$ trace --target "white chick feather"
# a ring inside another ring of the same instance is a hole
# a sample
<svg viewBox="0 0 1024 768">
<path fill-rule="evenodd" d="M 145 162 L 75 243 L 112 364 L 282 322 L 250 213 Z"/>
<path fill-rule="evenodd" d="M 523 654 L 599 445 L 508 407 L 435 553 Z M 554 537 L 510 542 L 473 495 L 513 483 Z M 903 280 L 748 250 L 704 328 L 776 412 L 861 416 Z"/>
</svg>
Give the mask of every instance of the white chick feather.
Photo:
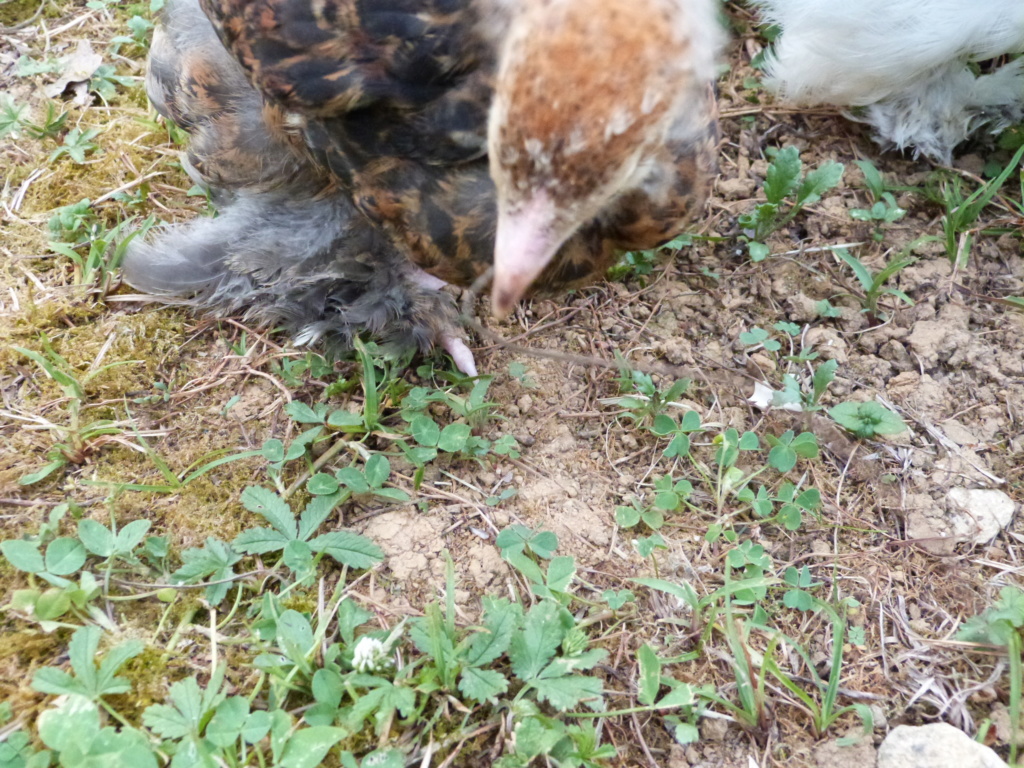
<svg viewBox="0 0 1024 768">
<path fill-rule="evenodd" d="M 865 108 L 857 118 L 872 125 L 878 141 L 948 162 L 954 147 L 982 126 L 996 131 L 1024 118 L 1024 58 L 1012 61 L 990 73 L 975 77 L 968 63 L 1024 51 L 1024 0 L 752 0 L 761 10 L 766 21 L 780 25 L 782 33 L 765 63 L 769 86 L 788 102 L 804 105 L 828 104 Z"/>
</svg>

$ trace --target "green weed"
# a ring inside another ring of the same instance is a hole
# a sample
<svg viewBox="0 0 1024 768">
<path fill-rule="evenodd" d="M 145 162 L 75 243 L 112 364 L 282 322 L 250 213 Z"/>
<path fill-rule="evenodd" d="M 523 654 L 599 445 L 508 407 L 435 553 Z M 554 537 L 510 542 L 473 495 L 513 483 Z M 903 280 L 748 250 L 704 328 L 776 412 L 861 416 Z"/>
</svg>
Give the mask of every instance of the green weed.
<svg viewBox="0 0 1024 768">
<path fill-rule="evenodd" d="M 17 105 L 12 96 L 3 93 L 0 97 L 0 138 L 10 135 L 17 135 L 19 131 L 24 125 L 24 113 L 27 108 L 26 105 Z"/>
<path fill-rule="evenodd" d="M 1016 765 L 1019 746 L 1019 727 L 1024 691 L 1024 646 L 1021 633 L 1024 628 L 1024 591 L 1015 586 L 1006 586 L 1001 590 L 998 600 L 981 614 L 967 620 L 958 632 L 958 638 L 967 642 L 982 643 L 1002 647 L 1007 654 L 1010 680 L 1009 692 L 1010 736 L 1010 765 Z"/>
<path fill-rule="evenodd" d="M 148 50 L 152 30 L 154 26 L 152 22 L 136 14 L 127 21 L 129 35 L 120 35 L 112 38 L 109 49 L 112 55 L 118 55 L 121 51 L 122 46 L 134 46 L 141 52 Z"/>
<path fill-rule="evenodd" d="M 974 239 L 978 232 L 977 222 L 982 211 L 999 191 L 1012 173 L 1019 172 L 1021 160 L 1024 155 L 1024 145 L 1017 149 L 1012 158 L 999 175 L 979 187 L 969 194 L 965 193 L 963 180 L 958 176 L 954 176 L 940 186 L 940 198 L 945 210 L 942 220 L 942 225 L 946 252 L 950 262 L 957 266 L 964 266 L 968 261 Z"/>
<path fill-rule="evenodd" d="M 606 401 L 629 411 L 625 417 L 638 425 L 649 425 L 668 409 L 675 401 L 686 393 L 691 383 L 689 379 L 678 380 L 663 391 L 658 388 L 650 374 L 630 369 L 622 360 L 623 367 L 618 380 L 620 391 L 625 393 L 623 397 L 612 398 Z"/>
<path fill-rule="evenodd" d="M 91 141 L 101 133 L 100 129 L 89 129 L 83 130 L 77 127 L 72 129 L 65 135 L 63 143 L 50 153 L 48 160 L 51 164 L 65 154 L 70 157 L 72 161 L 78 164 L 84 163 L 87 155 L 99 149 L 99 145 Z"/>
<path fill-rule="evenodd" d="M 770 235 L 784 227 L 796 217 L 803 208 L 818 201 L 824 193 L 838 185 L 845 169 L 841 163 L 833 162 L 825 163 L 804 175 L 798 149 L 794 147 L 787 147 L 777 151 L 768 168 L 763 188 L 767 202 L 756 205 L 753 212 L 741 215 L 738 220 L 751 259 L 756 262 L 764 260 L 769 254 L 769 248 L 764 242 Z"/>
<path fill-rule="evenodd" d="M 58 212 L 50 221 L 51 232 L 58 230 L 65 235 L 73 235 L 75 242 L 52 242 L 48 244 L 51 251 L 69 259 L 74 266 L 73 281 L 75 285 L 95 286 L 100 295 L 105 295 L 130 243 L 137 237 L 144 236 L 156 223 L 155 217 L 151 216 L 139 224 L 133 217 L 121 222 L 108 230 L 92 215 L 88 199 Z M 87 248 L 85 254 L 79 252 Z"/>
<path fill-rule="evenodd" d="M 906 423 L 894 412 L 874 401 L 865 402 L 844 402 L 830 408 L 828 413 L 836 422 L 859 438 L 872 439 L 880 435 L 900 434 L 908 429 Z"/>
<path fill-rule="evenodd" d="M 885 224 L 890 224 L 900 220 L 906 215 L 906 210 L 899 207 L 893 194 L 889 190 L 877 168 L 868 160 L 859 160 L 854 162 L 862 171 L 868 188 L 872 195 L 873 203 L 871 207 L 866 209 L 851 209 L 850 214 L 853 219 L 860 221 L 873 222 L 877 225 L 873 236 L 876 241 L 881 241 L 884 237 L 881 226 Z"/>
<path fill-rule="evenodd" d="M 852 269 L 864 293 L 857 297 L 863 306 L 863 311 L 876 316 L 886 316 L 879 308 L 879 300 L 885 296 L 892 296 L 909 306 L 913 306 L 913 300 L 902 291 L 896 288 L 886 286 L 887 282 L 905 268 L 915 263 L 916 259 L 912 257 L 904 257 L 893 260 L 874 275 L 863 263 L 844 248 L 838 248 L 833 252 Z"/>
<path fill-rule="evenodd" d="M 20 485 L 31 485 L 39 482 L 68 464 L 82 464 L 90 454 L 110 442 L 125 442 L 124 434 L 131 430 L 130 423 L 104 419 L 85 421 L 81 416 L 86 397 L 85 386 L 97 376 L 115 367 L 137 363 L 139 361 L 121 361 L 94 368 L 79 376 L 65 359 L 55 351 L 45 336 L 41 340 L 43 353 L 19 347 L 13 349 L 33 361 L 45 375 L 59 386 L 67 402 L 67 424 L 60 424 L 38 416 L 28 416 L 8 412 L 3 415 L 31 426 L 26 428 L 45 429 L 57 440 L 47 453 L 48 462 L 41 468 L 20 478 Z"/>
</svg>

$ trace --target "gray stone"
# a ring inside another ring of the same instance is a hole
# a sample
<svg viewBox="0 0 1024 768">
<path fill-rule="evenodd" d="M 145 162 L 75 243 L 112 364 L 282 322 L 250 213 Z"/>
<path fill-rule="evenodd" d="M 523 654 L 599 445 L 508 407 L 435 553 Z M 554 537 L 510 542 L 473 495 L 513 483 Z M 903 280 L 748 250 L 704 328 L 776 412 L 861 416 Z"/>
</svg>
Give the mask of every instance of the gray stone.
<svg viewBox="0 0 1024 768">
<path fill-rule="evenodd" d="M 999 758 L 993 750 L 972 740 L 968 735 L 945 722 L 920 726 L 899 726 L 893 729 L 878 749 L 877 768 L 1008 768 L 1006 763 Z"/>
<path fill-rule="evenodd" d="M 948 495 L 959 514 L 954 513 L 950 519 L 955 536 L 967 538 L 978 544 L 985 544 L 992 540 L 1000 531 L 1011 523 L 1015 510 L 1015 504 L 1009 496 L 1001 491 L 993 489 L 968 489 L 958 487 L 950 489 Z"/>
</svg>

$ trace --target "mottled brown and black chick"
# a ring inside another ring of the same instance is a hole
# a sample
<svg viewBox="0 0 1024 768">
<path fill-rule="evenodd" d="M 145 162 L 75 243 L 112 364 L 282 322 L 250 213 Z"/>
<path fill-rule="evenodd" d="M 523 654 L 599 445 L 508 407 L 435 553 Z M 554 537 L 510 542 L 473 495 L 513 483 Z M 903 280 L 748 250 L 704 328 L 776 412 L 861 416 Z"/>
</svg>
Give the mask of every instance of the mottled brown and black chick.
<svg viewBox="0 0 1024 768">
<path fill-rule="evenodd" d="M 310 167 L 296 178 L 321 175 L 385 234 L 391 248 L 431 275 L 451 284 L 468 285 L 493 264 L 492 309 L 503 317 L 526 292 L 557 292 L 600 277 L 621 249 L 653 248 L 675 237 L 702 206 L 715 165 L 716 115 L 710 87 L 719 37 L 713 0 L 199 0 L 230 50 L 266 103 L 260 110 L 268 137 Z M 170 27 L 188 1 L 176 0 L 165 11 Z M 309 194 L 295 201 L 297 209 L 320 199 Z"/>
<path fill-rule="evenodd" d="M 152 41 L 147 78 L 147 91 L 157 111 L 189 131 L 191 142 L 182 163 L 194 181 L 210 189 L 221 214 L 166 228 L 149 242 L 133 241 L 123 264 L 126 282 L 153 294 L 191 297 L 188 303 L 227 314 L 239 312 L 258 322 L 283 325 L 301 345 L 323 340 L 330 348 L 348 349 L 357 334 L 367 331 L 396 355 L 415 348 L 424 352 L 440 344 L 450 351 L 462 370 L 475 376 L 474 358 L 459 338 L 457 314 L 452 297 L 438 290 L 439 282 L 417 269 L 380 227 L 354 208 L 350 192 L 340 188 L 327 169 L 312 161 L 301 133 L 288 128 L 284 108 L 260 96 L 223 46 L 195 0 L 170 0 Z"/>
</svg>

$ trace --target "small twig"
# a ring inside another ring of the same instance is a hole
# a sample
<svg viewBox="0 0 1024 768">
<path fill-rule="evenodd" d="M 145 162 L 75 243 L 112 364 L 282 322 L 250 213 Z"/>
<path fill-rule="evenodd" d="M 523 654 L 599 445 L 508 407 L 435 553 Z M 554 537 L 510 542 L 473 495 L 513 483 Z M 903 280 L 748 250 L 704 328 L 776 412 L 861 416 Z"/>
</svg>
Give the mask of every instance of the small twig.
<svg viewBox="0 0 1024 768">
<path fill-rule="evenodd" d="M 137 186 L 150 179 L 155 177 L 164 175 L 164 172 L 158 171 L 136 179 L 126 183 L 115 189 L 110 191 L 99 197 L 94 201 L 93 205 L 101 203 L 111 198 L 115 195 Z"/>
</svg>

